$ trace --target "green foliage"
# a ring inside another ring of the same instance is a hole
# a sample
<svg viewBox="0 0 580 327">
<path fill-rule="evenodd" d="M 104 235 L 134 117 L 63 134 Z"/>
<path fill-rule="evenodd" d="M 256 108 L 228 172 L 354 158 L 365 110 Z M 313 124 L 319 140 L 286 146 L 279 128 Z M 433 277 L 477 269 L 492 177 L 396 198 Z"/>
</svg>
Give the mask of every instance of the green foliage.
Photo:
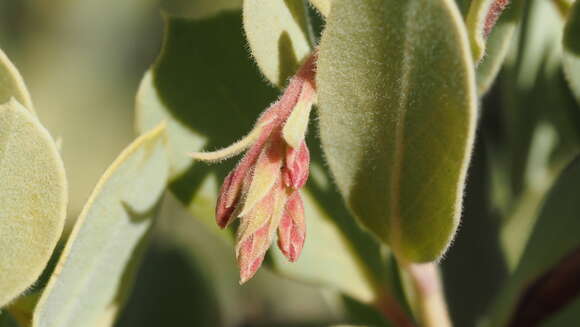
<svg viewBox="0 0 580 327">
<path fill-rule="evenodd" d="M 312 50 L 311 42 L 312 34 L 306 5 L 303 0 L 265 1 L 253 0 L 244 0 L 243 13 L 243 26 L 252 54 L 265 77 L 275 85 L 284 86 L 289 78 L 296 72 L 299 65 Z"/>
<path fill-rule="evenodd" d="M 67 186 L 63 164 L 52 137 L 33 114 L 13 99 L 0 106 L 0 152 L 1 156 L 0 177 L 2 184 L 0 188 L 0 247 L 2 255 L 0 257 L 0 306 L 4 306 L 26 290 L 40 276 L 52 253 L 62 232 L 66 215 L 67 195 Z"/>
<path fill-rule="evenodd" d="M 34 313 L 33 326 L 112 326 L 118 311 L 128 295 L 128 290 L 139 262 L 164 191 L 167 179 L 168 167 L 164 144 L 164 126 L 159 126 L 139 138 L 121 153 L 101 178 L 77 221 L 57 264 L 55 271 L 44 290 Z"/>
<path fill-rule="evenodd" d="M 580 182 L 580 159 L 577 158 L 564 170 L 547 195 L 538 219 L 534 226 L 526 247 L 518 265 L 499 298 L 497 305 L 497 312 L 490 326 L 503 326 L 511 319 L 526 319 L 517 316 L 522 313 L 515 310 L 516 306 L 523 298 L 526 288 L 530 288 L 540 276 L 562 264 L 562 260 L 580 249 L 580 240 L 577 236 L 580 232 L 580 220 L 578 219 L 579 203 L 576 199 L 576 191 Z M 542 294 L 556 297 L 564 295 L 556 290 L 564 292 L 566 286 L 562 285 L 563 289 L 556 288 L 559 281 L 554 279 L 551 293 Z M 526 300 L 541 301 L 541 298 Z M 576 257 L 574 265 L 579 265 Z M 571 265 L 567 270 L 574 271 Z"/>
<path fill-rule="evenodd" d="M 472 326 L 507 327 L 521 326 L 570 327 L 580 322 L 580 205 L 576 199 L 580 182 L 580 1 L 468 0 L 167 0 L 136 2 L 54 0 L 49 5 L 0 0 L 0 237 L 0 327 L 153 326 L 384 326 L 423 327 Z M 135 123 L 138 136 L 105 171 L 83 207 L 85 195 L 78 192 L 76 170 L 91 173 L 85 162 L 99 162 L 103 148 L 118 152 L 111 140 L 127 131 L 131 107 L 126 101 L 137 88 Z M 238 286 L 239 265 L 245 255 L 252 269 L 264 266 L 248 284 Z M 100 140 L 94 141 L 74 111 L 94 118 Z M 23 78 L 3 50 L 20 65 L 35 96 L 39 119 Z M 222 161 L 244 153 L 240 161 L 201 163 L 220 148 Z M 84 152 L 69 146 L 69 129 L 77 132 Z M 119 109 L 119 116 L 104 115 L 103 104 Z M 225 230 L 216 225 L 216 216 L 233 221 Z M 278 239 L 281 250 L 272 245 L 263 259 L 261 253 Z M 165 11 L 162 25 L 157 4 Z"/>
<path fill-rule="evenodd" d="M 496 0 L 473 0 L 470 4 L 468 13 L 466 19 L 466 24 L 470 41 L 472 55 L 475 62 L 479 62 L 484 55 L 486 42 L 484 32 L 487 17 L 491 7 Z"/>
<path fill-rule="evenodd" d="M 565 27 L 563 43 L 564 43 L 564 50 L 563 67 L 571 89 L 575 95 L 579 104 L 580 102 L 580 23 L 580 4 L 577 0 L 572 7 L 568 15 L 568 19 Z"/>
<path fill-rule="evenodd" d="M 377 0 L 360 4 L 347 1 L 334 1 L 320 48 L 319 70 L 317 80 L 319 88 L 320 131 L 324 151 L 337 183 L 346 201 L 354 213 L 367 228 L 392 247 L 400 258 L 413 261 L 430 261 L 439 258 L 450 243 L 459 222 L 463 186 L 475 130 L 476 102 L 474 76 L 464 28 L 454 4 L 447 1 L 412 1 L 402 2 Z"/>
</svg>

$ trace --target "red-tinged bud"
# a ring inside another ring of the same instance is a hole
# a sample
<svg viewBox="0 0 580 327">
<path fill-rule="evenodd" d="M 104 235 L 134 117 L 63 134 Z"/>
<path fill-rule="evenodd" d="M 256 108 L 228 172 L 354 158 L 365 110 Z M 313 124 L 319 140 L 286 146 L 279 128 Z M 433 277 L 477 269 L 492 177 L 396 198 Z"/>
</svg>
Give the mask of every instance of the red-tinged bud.
<svg viewBox="0 0 580 327">
<path fill-rule="evenodd" d="M 217 202 L 216 209 L 216 222 L 220 228 L 224 228 L 231 222 L 232 218 L 232 214 L 235 208 L 234 206 L 227 206 L 227 200 L 226 202 L 227 195 L 230 191 L 230 187 L 232 182 L 233 172 L 230 172 L 225 179 L 221 187 Z"/>
<path fill-rule="evenodd" d="M 306 227 L 303 202 L 299 192 L 295 191 L 289 198 L 283 215 L 278 228 L 278 245 L 283 254 L 292 262 L 294 262 L 299 258 L 304 244 L 306 233 Z"/>
<path fill-rule="evenodd" d="M 253 276 L 259 267 L 267 250 L 270 246 L 273 234 L 272 227 L 273 220 L 272 219 L 276 211 L 278 205 L 277 200 L 280 198 L 278 192 L 282 190 L 279 186 L 277 186 L 265 197 L 246 215 L 241 215 L 241 223 L 238 229 L 236 249 L 238 264 L 240 268 L 240 275 L 241 283 L 243 283 Z"/>
<path fill-rule="evenodd" d="M 236 167 L 233 172 L 229 188 L 226 190 L 225 207 L 228 208 L 235 206 L 238 201 L 242 187 L 242 185 L 258 159 L 263 150 L 266 143 L 269 139 L 274 127 L 272 123 L 266 123 L 262 128 L 256 141 L 250 148 Z"/>
<path fill-rule="evenodd" d="M 244 283 L 253 277 L 262 264 L 265 254 L 270 245 L 271 241 L 269 223 L 267 223 L 253 234 L 244 240 L 240 247 L 237 259 L 240 270 L 240 284 Z"/>
<path fill-rule="evenodd" d="M 279 235 L 278 245 L 286 257 L 291 261 L 296 261 L 302 251 L 306 232 L 303 203 L 299 191 L 306 183 L 309 173 L 310 154 L 304 139 L 306 134 L 311 108 L 316 99 L 315 80 L 315 54 L 313 54 L 290 81 L 288 86 L 279 100 L 273 104 L 261 115 L 252 131 L 246 137 L 226 148 L 212 152 L 199 152 L 190 154 L 194 159 L 211 162 L 226 159 L 246 151 L 244 156 L 234 170 L 226 177 L 220 190 L 216 210 L 216 222 L 223 229 L 236 218 L 240 219 L 236 243 L 236 255 L 240 269 L 240 279 L 243 284 L 253 276 L 259 268 L 277 230 Z"/>
<path fill-rule="evenodd" d="M 284 182 L 286 186 L 296 189 L 299 189 L 303 187 L 308 179 L 309 173 L 310 156 L 308 148 L 305 142 L 302 142 L 299 150 L 287 146 L 285 167 L 283 172 Z"/>
<path fill-rule="evenodd" d="M 497 21 L 504 10 L 509 4 L 510 0 L 495 0 L 491 5 L 486 17 L 485 21 L 484 30 L 484 37 L 487 38 L 491 32 Z"/>
</svg>

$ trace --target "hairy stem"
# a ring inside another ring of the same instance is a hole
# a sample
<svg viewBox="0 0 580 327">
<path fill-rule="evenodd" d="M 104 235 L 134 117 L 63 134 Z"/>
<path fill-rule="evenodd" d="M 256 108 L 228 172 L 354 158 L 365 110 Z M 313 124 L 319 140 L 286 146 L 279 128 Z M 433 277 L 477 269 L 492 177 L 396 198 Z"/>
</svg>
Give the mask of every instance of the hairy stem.
<svg viewBox="0 0 580 327">
<path fill-rule="evenodd" d="M 451 327 L 452 325 L 449 316 L 436 264 L 435 263 L 419 264 L 415 264 L 401 261 L 401 265 L 406 272 L 412 289 L 412 302 L 422 327 Z"/>
</svg>

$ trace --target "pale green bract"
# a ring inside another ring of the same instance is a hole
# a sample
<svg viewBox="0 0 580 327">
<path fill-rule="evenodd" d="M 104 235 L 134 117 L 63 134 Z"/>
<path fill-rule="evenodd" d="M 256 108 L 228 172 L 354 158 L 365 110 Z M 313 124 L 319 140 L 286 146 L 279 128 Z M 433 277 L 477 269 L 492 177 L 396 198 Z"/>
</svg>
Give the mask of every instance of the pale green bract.
<svg viewBox="0 0 580 327">
<path fill-rule="evenodd" d="M 32 101 L 23 79 L 19 72 L 3 51 L 0 48 L 0 104 L 7 103 L 12 97 L 14 98 L 25 107 L 32 112 L 34 112 Z"/>
<path fill-rule="evenodd" d="M 244 0 L 243 7 L 243 26 L 252 54 L 264 76 L 275 85 L 283 87 L 287 81 L 296 71 L 299 65 L 312 50 L 311 43 L 312 33 L 309 22 L 307 8 L 303 0 Z"/>
<path fill-rule="evenodd" d="M 420 262 L 435 260 L 443 254 L 453 237 L 459 222 L 464 184 L 474 136 L 476 113 L 475 80 L 466 32 L 455 2 L 444 0 L 376 0 L 361 2 L 337 0 L 333 4 L 320 47 L 317 81 L 319 93 L 320 135 L 327 160 L 345 200 L 353 212 L 366 227 L 391 247 L 401 259 Z"/>
<path fill-rule="evenodd" d="M 465 22 L 467 29 L 474 62 L 479 62 L 485 54 L 486 44 L 484 33 L 485 22 L 491 7 L 495 0 L 473 0 L 470 4 L 468 13 Z"/>
<path fill-rule="evenodd" d="M 580 2 L 576 1 L 571 8 L 565 28 L 564 33 L 564 51 L 563 62 L 564 72 L 570 87 L 575 96 L 578 103 L 580 104 Z"/>
<path fill-rule="evenodd" d="M 33 316 L 33 326 L 42 327 L 112 326 L 117 313 L 127 296 L 150 230 L 159 208 L 159 204 L 165 189 L 168 176 L 168 166 L 165 148 L 165 126 L 161 125 L 141 136 L 122 152 L 101 178 L 79 217 L 52 276 L 42 294 Z"/>
<path fill-rule="evenodd" d="M 23 292 L 36 281 L 45 267 L 61 235 L 65 221 L 68 195 L 64 167 L 54 141 L 49 133 L 31 113 L 14 99 L 0 106 L 0 178 L 2 182 L 0 186 L 0 254 L 0 307 L 4 306 Z"/>
</svg>

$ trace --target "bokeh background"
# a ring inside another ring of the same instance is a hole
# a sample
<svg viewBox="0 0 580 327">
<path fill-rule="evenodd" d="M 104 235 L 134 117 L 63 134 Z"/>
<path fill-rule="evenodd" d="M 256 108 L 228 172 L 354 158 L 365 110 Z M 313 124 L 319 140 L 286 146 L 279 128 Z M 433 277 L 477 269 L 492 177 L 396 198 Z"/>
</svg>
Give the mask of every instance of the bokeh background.
<svg viewBox="0 0 580 327">
<path fill-rule="evenodd" d="M 124 147 L 134 139 L 134 100 L 141 77 L 158 56 L 163 35 L 162 11 L 175 15 L 198 18 L 213 14 L 216 8 L 239 7 L 241 0 L 0 0 L 0 46 L 21 72 L 29 88 L 39 117 L 55 138 L 62 140 L 62 153 L 67 171 L 70 191 L 69 216 L 65 238 L 99 177 Z M 536 153 L 549 152 L 543 144 L 564 143 L 559 148 L 564 162 L 580 149 L 580 114 L 564 82 L 559 66 L 559 38 L 549 33 L 562 27 L 556 11 L 544 2 L 536 1 L 533 6 L 546 6 L 532 12 L 542 12 L 542 19 L 526 21 L 526 28 L 539 31 L 526 47 L 537 50 L 507 57 L 508 74 L 504 71 L 490 93 L 484 97 L 477 142 L 469 175 L 461 227 L 453 245 L 442 262 L 443 280 L 452 317 L 457 326 L 474 326 L 477 318 L 485 312 L 509 271 L 509 263 L 504 261 L 501 246 L 502 203 L 507 202 L 501 194 L 510 187 L 494 185 L 502 178 L 491 175 L 490 170 L 520 173 L 532 147 Z M 239 286 L 233 248 L 208 231 L 205 226 L 187 212 L 172 196 L 168 194 L 149 248 L 135 282 L 135 288 L 117 323 L 117 327 L 182 326 L 326 326 L 335 323 L 363 323 L 375 326 L 383 325 L 379 314 L 352 300 L 346 300 L 334 291 L 282 278 L 263 268 L 248 285 Z M 523 225 L 533 225 L 524 215 L 535 211 L 542 193 L 531 193 L 532 198 L 522 202 Z M 490 153 L 505 147 L 512 168 L 495 167 Z M 527 236 L 525 227 L 520 233 L 516 225 L 507 239 Z M 521 75 L 509 76 L 510 66 Z M 512 102 L 516 95 L 521 97 L 521 103 Z M 516 78 L 520 84 L 508 86 Z M 502 107 L 511 102 L 510 111 Z M 548 141 L 558 135 L 560 141 Z M 492 188 L 496 198 L 489 197 Z M 532 176 L 541 176 L 533 169 Z"/>
</svg>

